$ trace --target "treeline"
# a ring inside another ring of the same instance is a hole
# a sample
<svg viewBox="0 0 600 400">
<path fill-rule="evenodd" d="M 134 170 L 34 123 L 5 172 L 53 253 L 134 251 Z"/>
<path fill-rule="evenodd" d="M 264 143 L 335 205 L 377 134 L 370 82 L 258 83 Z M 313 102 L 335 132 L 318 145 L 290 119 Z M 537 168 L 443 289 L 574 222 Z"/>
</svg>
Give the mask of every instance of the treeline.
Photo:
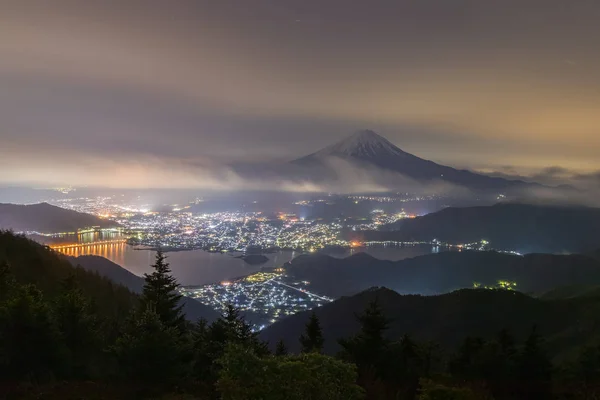
<svg viewBox="0 0 600 400">
<path fill-rule="evenodd" d="M 513 399 L 592 398 L 600 393 L 597 385 L 600 380 L 600 347 L 586 348 L 574 362 L 560 366 L 552 366 L 544 350 L 543 340 L 533 326 L 529 337 L 522 343 L 517 343 L 508 331 L 501 331 L 494 341 L 468 337 L 454 354 L 445 354 L 438 345 L 407 336 L 391 340 L 384 334 L 390 323 L 375 300 L 357 317 L 361 328 L 354 336 L 338 340 L 342 349 L 336 357 L 322 355 L 324 340 L 319 319 L 313 314 L 299 339 L 301 354 L 289 354 L 282 342 L 271 352 L 232 305 L 222 317 L 211 324 L 201 320 L 194 325 L 186 321 L 179 306 L 178 284 L 172 276 L 164 255 L 158 252 L 153 273 L 146 275 L 142 295 L 123 320 L 99 312 L 97 301 L 82 289 L 74 276 L 63 279 L 58 292 L 49 297 L 32 284 L 19 283 L 9 262 L 0 257 L 0 378 L 5 398 L 174 398 L 239 400 L 250 399 Z"/>
<path fill-rule="evenodd" d="M 221 318 L 209 325 L 204 319 L 192 324 L 186 321 L 179 304 L 178 286 L 162 253 L 158 251 L 153 273 L 145 275 L 145 285 L 137 303 L 123 321 L 98 312 L 98 301 L 87 295 L 79 286 L 74 274 L 62 280 L 59 292 L 47 297 L 35 284 L 19 283 L 9 262 L 0 256 L 0 398 L 159 398 L 166 396 L 206 399 L 308 399 L 353 399 L 362 397 L 362 390 L 355 383 L 355 367 L 342 361 L 316 353 L 275 358 L 235 308 L 230 306 Z"/>
</svg>

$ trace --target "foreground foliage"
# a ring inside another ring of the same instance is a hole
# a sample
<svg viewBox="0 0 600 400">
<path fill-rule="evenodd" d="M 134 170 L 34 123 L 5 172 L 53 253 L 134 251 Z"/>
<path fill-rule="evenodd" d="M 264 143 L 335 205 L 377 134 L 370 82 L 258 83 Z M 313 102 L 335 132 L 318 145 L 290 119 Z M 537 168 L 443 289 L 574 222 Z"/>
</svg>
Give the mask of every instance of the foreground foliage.
<svg viewBox="0 0 600 400">
<path fill-rule="evenodd" d="M 250 349 L 238 346 L 229 346 L 219 362 L 222 369 L 217 387 L 224 400 L 249 400 L 253 399 L 298 400 L 310 399 L 317 400 L 351 400 L 364 398 L 361 388 L 356 384 L 356 374 L 354 366 L 314 352 L 295 356 L 273 357 L 259 357 Z"/>
<path fill-rule="evenodd" d="M 283 342 L 279 342 L 274 355 L 234 307 L 230 306 L 221 318 L 210 324 L 203 320 L 192 325 L 184 320 L 178 304 L 177 283 L 172 277 L 164 255 L 158 252 L 153 274 L 147 274 L 143 292 L 139 297 L 96 275 L 71 267 L 56 254 L 21 237 L 0 231 L 0 398 L 102 399 L 136 398 L 249 400 L 254 399 L 392 399 L 396 400 L 547 399 L 555 398 L 592 399 L 600 394 L 600 347 L 592 341 L 570 359 L 558 364 L 551 364 L 544 339 L 533 325 L 526 339 L 518 341 L 508 330 L 502 330 L 493 338 L 466 337 L 455 351 L 445 353 L 439 345 L 406 335 L 389 338 L 391 322 L 376 299 L 355 317 L 360 328 L 355 334 L 338 340 L 341 350 L 336 357 L 321 354 L 326 343 L 318 316 L 313 312 L 299 341 L 302 347 L 301 354 L 290 354 Z"/>
</svg>

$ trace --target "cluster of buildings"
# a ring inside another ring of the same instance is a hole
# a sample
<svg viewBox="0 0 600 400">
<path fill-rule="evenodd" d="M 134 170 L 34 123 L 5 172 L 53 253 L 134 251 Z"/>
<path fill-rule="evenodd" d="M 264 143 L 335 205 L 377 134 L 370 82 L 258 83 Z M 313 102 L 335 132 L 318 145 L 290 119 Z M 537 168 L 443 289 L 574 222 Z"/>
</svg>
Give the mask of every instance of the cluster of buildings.
<svg viewBox="0 0 600 400">
<path fill-rule="evenodd" d="M 208 285 L 193 287 L 184 287 L 179 290 L 183 295 L 194 298 L 205 304 L 212 306 L 216 310 L 225 312 L 227 304 L 231 304 L 241 310 L 245 317 L 252 325 L 254 330 L 260 330 L 286 316 L 318 307 L 333 300 L 333 299 L 310 292 L 309 287 L 311 283 L 304 281 L 298 281 L 286 275 L 284 268 L 276 268 L 272 270 L 259 272 L 242 278 Z"/>
<path fill-rule="evenodd" d="M 356 202 L 367 201 L 374 202 L 387 203 L 400 202 L 402 203 L 420 201 L 433 200 L 443 198 L 438 195 L 413 195 L 409 193 L 397 193 L 396 196 L 381 196 L 361 195 L 349 196 L 350 199 Z"/>
<path fill-rule="evenodd" d="M 517 283 L 513 281 L 503 280 L 498 280 L 496 284 L 497 285 L 483 285 L 479 282 L 473 282 L 473 287 L 474 289 L 503 290 L 513 291 L 516 290 L 517 284 Z"/>
<path fill-rule="evenodd" d="M 119 223 L 130 238 L 130 244 L 169 249 L 201 249 L 218 252 L 238 251 L 245 252 L 253 248 L 265 251 L 284 249 L 312 252 L 329 246 L 342 247 L 351 247 L 351 243 L 342 238 L 341 232 L 343 228 L 368 229 L 406 217 L 404 213 L 387 214 L 379 209 L 365 220 L 357 221 L 347 221 L 342 219 L 324 220 L 305 220 L 294 215 L 282 213 L 268 216 L 259 212 L 243 212 L 239 211 L 207 213 L 192 213 L 189 205 L 174 205 L 168 209 L 160 212 L 149 211 L 148 206 L 135 206 L 118 197 L 98 197 L 61 200 L 59 206 L 111 219 Z"/>
</svg>

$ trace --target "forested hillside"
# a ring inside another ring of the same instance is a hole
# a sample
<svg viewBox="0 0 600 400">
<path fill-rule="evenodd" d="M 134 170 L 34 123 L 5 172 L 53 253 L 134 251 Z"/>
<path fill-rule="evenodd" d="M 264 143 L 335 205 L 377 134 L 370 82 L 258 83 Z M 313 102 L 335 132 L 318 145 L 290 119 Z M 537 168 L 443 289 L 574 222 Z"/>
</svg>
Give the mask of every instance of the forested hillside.
<svg viewBox="0 0 600 400">
<path fill-rule="evenodd" d="M 117 264 L 103 257 L 90 255 L 80 256 L 75 258 L 71 257 L 68 258 L 72 265 L 81 267 L 86 270 L 91 271 L 114 282 L 124 286 L 135 293 L 141 293 L 144 285 L 144 278 L 134 274 Z M 219 318 L 220 314 L 210 307 L 201 303 L 194 299 L 185 296 L 181 298 L 182 310 L 187 320 L 194 322 L 201 318 L 211 322 Z"/>
<path fill-rule="evenodd" d="M 588 252 L 600 247 L 600 208 L 594 208 L 522 204 L 501 204 L 491 206 L 465 207 L 461 208 L 453 207 L 412 219 L 401 220 L 380 230 L 352 234 L 354 238 L 359 240 L 428 241 L 435 239 L 450 243 L 473 243 L 484 239 L 489 241 L 494 248 L 504 250 L 511 250 L 523 253 L 541 252 L 550 253 L 565 253 Z"/>
<path fill-rule="evenodd" d="M 253 331 L 233 306 L 212 324 L 202 319 L 192 324 L 184 319 L 176 282 L 164 255 L 158 252 L 152 273 L 146 276 L 139 296 L 94 273 L 74 267 L 54 252 L 21 236 L 0 232 L 0 398 L 31 399 L 124 399 L 321 400 L 542 399 L 562 398 L 589 399 L 600 394 L 599 298 L 595 296 L 568 296 L 554 300 L 541 300 L 508 290 L 463 290 L 440 296 L 402 296 L 388 289 L 370 290 L 282 320 L 261 334 Z"/>
<path fill-rule="evenodd" d="M 113 221 L 99 218 L 93 215 L 79 212 L 62 208 L 45 203 L 27 205 L 15 204 L 4 204 L 0 203 L 0 229 L 10 229 L 17 232 L 22 232 L 31 231 L 45 233 L 75 232 L 79 229 L 88 228 L 94 226 L 105 228 L 117 227 L 119 225 Z"/>
<path fill-rule="evenodd" d="M 573 255 L 531 254 L 520 256 L 489 251 L 469 251 L 455 252 L 449 251 L 396 261 L 379 260 L 365 253 L 359 253 L 343 259 L 322 255 L 304 255 L 296 258 L 286 265 L 286 271 L 294 277 L 311 282 L 311 290 L 334 297 L 354 294 L 374 286 L 385 286 L 401 293 L 439 294 L 463 288 L 484 287 L 497 287 L 500 281 L 507 281 L 515 284 L 514 289 L 528 293 L 536 293 L 550 290 L 558 286 L 588 284 L 600 284 L 600 261 L 587 256 Z"/>
</svg>

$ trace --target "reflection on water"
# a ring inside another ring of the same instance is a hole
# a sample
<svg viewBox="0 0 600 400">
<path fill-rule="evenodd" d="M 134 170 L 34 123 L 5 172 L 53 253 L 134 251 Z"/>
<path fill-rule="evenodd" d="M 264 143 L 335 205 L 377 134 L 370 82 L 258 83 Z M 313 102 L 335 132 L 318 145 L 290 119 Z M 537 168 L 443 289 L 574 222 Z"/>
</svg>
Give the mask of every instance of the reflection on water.
<svg viewBox="0 0 600 400">
<path fill-rule="evenodd" d="M 46 243 L 52 245 L 58 245 L 79 244 L 101 242 L 119 240 L 124 240 L 128 237 L 118 231 L 110 230 L 98 230 L 94 231 L 90 231 L 76 234 L 58 234 L 50 236 L 44 238 Z"/>
<path fill-rule="evenodd" d="M 104 257 L 126 268 L 125 263 L 125 255 L 128 250 L 129 245 L 124 242 L 119 243 L 97 244 L 63 248 L 59 249 L 65 255 L 76 257 L 86 255 L 95 255 Z"/>
<path fill-rule="evenodd" d="M 168 258 L 173 274 L 182 285 L 198 285 L 217 282 L 249 274 L 257 271 L 264 267 L 273 267 L 280 266 L 296 257 L 299 253 L 291 251 L 282 251 L 266 255 L 270 260 L 266 263 L 258 266 L 253 266 L 234 256 L 238 254 L 209 253 L 201 250 L 192 250 L 167 253 Z M 64 254 L 75 257 L 83 255 L 95 255 L 104 257 L 122 266 L 138 276 L 152 271 L 150 266 L 154 261 L 155 252 L 150 250 L 138 249 L 124 243 L 108 243 L 106 244 L 86 245 L 79 247 L 60 249 Z M 432 252 L 431 246 L 385 247 L 370 246 L 370 247 L 358 250 L 353 250 L 340 254 L 333 254 L 334 257 L 345 257 L 361 251 L 365 251 L 376 258 L 394 261 L 414 257 Z"/>
<path fill-rule="evenodd" d="M 411 245 L 407 246 L 397 245 L 373 245 L 365 248 L 361 248 L 357 250 L 351 249 L 348 255 L 357 253 L 358 252 L 365 252 L 378 259 L 385 260 L 396 261 L 408 258 L 411 258 L 435 252 L 439 252 L 439 247 L 437 251 L 430 245 Z"/>
<path fill-rule="evenodd" d="M 217 282 L 249 274 L 257 271 L 264 266 L 269 267 L 279 266 L 289 261 L 298 254 L 294 252 L 280 252 L 266 255 L 270 261 L 258 266 L 252 266 L 237 258 L 235 254 L 210 253 L 202 250 L 192 250 L 166 253 L 170 264 L 173 274 L 182 285 L 198 285 Z M 107 244 L 87 245 L 77 247 L 60 249 L 64 254 L 75 257 L 86 255 L 102 256 L 122 266 L 131 272 L 140 276 L 151 271 L 151 265 L 154 261 L 155 251 L 143 249 L 137 249 L 125 243 L 111 243 Z"/>
</svg>

